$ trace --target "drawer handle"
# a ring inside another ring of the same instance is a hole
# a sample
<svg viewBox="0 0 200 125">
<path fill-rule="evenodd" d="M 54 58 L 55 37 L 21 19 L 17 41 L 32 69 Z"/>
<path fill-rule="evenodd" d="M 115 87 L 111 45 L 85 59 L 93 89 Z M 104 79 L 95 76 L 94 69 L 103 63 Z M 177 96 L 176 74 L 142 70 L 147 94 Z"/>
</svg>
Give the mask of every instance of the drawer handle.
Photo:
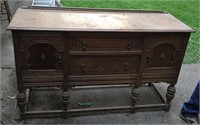
<svg viewBox="0 0 200 125">
<path fill-rule="evenodd" d="M 85 71 L 85 64 L 82 64 L 81 67 L 81 73 L 84 73 Z"/>
<path fill-rule="evenodd" d="M 86 51 L 86 43 L 84 43 L 86 42 L 82 43 L 82 47 L 83 51 Z"/>
<path fill-rule="evenodd" d="M 131 42 L 128 42 L 127 50 L 128 49 L 129 51 L 132 47 Z"/>
<path fill-rule="evenodd" d="M 128 63 L 124 63 L 124 71 L 127 72 L 128 70 Z"/>
</svg>

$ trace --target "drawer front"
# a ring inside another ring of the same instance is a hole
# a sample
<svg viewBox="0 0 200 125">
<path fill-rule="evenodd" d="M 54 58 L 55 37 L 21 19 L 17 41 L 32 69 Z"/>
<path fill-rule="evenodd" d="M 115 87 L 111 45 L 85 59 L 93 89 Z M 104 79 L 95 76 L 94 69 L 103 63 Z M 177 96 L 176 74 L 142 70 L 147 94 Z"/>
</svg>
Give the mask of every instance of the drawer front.
<svg viewBox="0 0 200 125">
<path fill-rule="evenodd" d="M 70 58 L 70 75 L 93 75 L 110 74 L 129 74 L 127 73 L 135 74 L 137 73 L 139 64 L 139 60 L 140 56 L 138 55 L 134 55 L 136 56 L 85 56 L 77 57 L 75 56 Z"/>
<path fill-rule="evenodd" d="M 119 50 L 123 51 L 140 50 L 142 49 L 143 38 L 143 35 L 139 34 L 129 34 L 109 33 L 105 34 L 101 33 L 83 33 L 81 34 L 71 34 L 70 41 L 70 50 L 75 51 L 121 51 Z"/>
</svg>

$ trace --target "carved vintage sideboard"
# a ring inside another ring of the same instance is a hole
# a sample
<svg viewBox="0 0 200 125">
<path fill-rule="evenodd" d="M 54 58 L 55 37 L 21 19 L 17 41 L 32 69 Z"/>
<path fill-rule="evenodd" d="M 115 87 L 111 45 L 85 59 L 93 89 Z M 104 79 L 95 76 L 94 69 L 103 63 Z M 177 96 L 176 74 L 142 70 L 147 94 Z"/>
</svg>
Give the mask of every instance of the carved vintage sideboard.
<svg viewBox="0 0 200 125">
<path fill-rule="evenodd" d="M 74 86 L 79 86 L 132 84 L 133 88 L 130 94 L 132 101 L 132 106 L 128 107 L 134 109 L 134 107 L 137 99 L 139 95 L 138 88 L 142 84 L 154 82 L 166 82 L 170 84 L 167 89 L 165 109 L 169 110 L 170 103 L 174 96 L 175 92 L 175 87 L 179 74 L 184 55 L 190 35 L 193 30 L 189 27 L 168 13 L 160 11 L 134 10 L 91 9 L 71 8 L 37 8 L 25 7 L 17 10 L 11 22 L 7 28 L 12 30 L 18 87 L 19 93 L 17 97 L 18 105 L 20 108 L 22 117 L 26 118 L 26 108 L 27 102 L 26 89 L 36 87 L 61 87 L 63 91 L 61 96 L 62 100 L 63 108 L 62 112 L 64 116 L 70 112 L 67 108 L 70 97 L 70 88 Z"/>
</svg>

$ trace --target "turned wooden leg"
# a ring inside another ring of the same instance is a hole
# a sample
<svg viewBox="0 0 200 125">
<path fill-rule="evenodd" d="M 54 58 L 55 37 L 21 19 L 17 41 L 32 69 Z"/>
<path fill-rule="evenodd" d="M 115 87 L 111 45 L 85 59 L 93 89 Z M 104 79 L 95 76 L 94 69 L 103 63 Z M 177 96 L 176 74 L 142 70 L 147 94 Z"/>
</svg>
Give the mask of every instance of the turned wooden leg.
<svg viewBox="0 0 200 125">
<path fill-rule="evenodd" d="M 63 118 L 67 118 L 67 108 L 70 103 L 69 97 L 70 99 L 70 95 L 69 91 L 63 91 L 62 94 L 62 102 L 64 113 L 63 114 Z"/>
<path fill-rule="evenodd" d="M 26 98 L 26 94 L 24 91 L 23 93 L 19 93 L 17 96 L 17 103 L 20 109 L 21 119 L 25 119 L 25 113 L 27 104 L 26 100 L 27 96 Z"/>
<path fill-rule="evenodd" d="M 171 102 L 174 97 L 176 90 L 175 85 L 169 85 L 167 89 L 166 98 L 166 104 L 170 104 L 169 105 L 166 106 L 166 111 L 169 111 L 170 107 L 170 105 Z"/>
<path fill-rule="evenodd" d="M 131 93 L 132 105 L 132 113 L 135 113 L 135 106 L 136 102 L 138 99 L 140 93 L 139 90 L 138 86 L 134 86 L 132 89 Z"/>
</svg>

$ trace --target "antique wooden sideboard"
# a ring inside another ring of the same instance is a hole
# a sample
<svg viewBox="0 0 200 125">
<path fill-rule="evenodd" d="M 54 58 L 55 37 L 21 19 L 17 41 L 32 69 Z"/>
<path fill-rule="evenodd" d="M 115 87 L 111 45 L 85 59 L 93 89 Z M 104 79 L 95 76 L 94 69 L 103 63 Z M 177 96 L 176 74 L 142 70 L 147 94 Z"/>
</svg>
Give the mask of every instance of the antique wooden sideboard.
<svg viewBox="0 0 200 125">
<path fill-rule="evenodd" d="M 175 87 L 179 74 L 184 55 L 190 35 L 193 30 L 189 27 L 168 13 L 160 11 L 140 10 L 125 10 L 103 9 L 64 8 L 40 8 L 24 7 L 17 10 L 7 29 L 12 30 L 16 66 L 17 80 L 19 93 L 17 97 L 18 105 L 20 108 L 22 117 L 26 118 L 26 108 L 27 102 L 26 89 L 36 87 L 61 87 L 63 90 L 62 95 L 63 115 L 67 115 L 70 96 L 70 88 L 74 86 L 79 86 L 132 84 L 133 88 L 130 94 L 132 100 L 132 104 L 131 108 L 134 109 L 135 104 L 139 94 L 138 87 L 143 84 L 154 82 L 166 82 L 170 84 L 167 89 L 165 110 L 169 110 L 170 103 L 174 96 L 175 92 Z"/>
</svg>

